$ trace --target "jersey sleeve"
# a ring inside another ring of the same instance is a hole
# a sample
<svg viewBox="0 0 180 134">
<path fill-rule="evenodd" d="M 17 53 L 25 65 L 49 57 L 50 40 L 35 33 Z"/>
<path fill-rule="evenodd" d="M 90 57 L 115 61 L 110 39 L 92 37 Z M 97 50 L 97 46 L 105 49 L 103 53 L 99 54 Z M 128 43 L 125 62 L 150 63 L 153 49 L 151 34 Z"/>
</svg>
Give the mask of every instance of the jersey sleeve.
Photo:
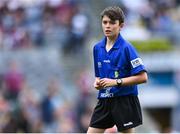
<svg viewBox="0 0 180 134">
<path fill-rule="evenodd" d="M 139 56 L 135 48 L 131 45 L 129 45 L 126 49 L 126 53 L 128 57 L 129 63 L 130 65 L 131 75 L 134 75 L 140 72 L 145 71 L 146 71 L 145 67 L 142 60 Z"/>
<path fill-rule="evenodd" d="M 93 55 L 94 63 L 94 67 L 95 77 L 99 77 L 98 63 L 98 59 L 97 61 L 98 57 L 97 48 L 98 47 L 94 46 L 93 51 Z"/>
</svg>

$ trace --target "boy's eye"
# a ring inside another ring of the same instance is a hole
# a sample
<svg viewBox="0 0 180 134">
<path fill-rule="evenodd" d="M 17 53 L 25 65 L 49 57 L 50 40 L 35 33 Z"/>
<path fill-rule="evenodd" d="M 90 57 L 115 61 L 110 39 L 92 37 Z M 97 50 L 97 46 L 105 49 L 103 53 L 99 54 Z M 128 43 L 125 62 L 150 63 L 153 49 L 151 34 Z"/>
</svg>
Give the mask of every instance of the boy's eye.
<svg viewBox="0 0 180 134">
<path fill-rule="evenodd" d="M 115 24 L 115 21 L 110 21 L 110 24 Z"/>
<path fill-rule="evenodd" d="M 115 21 L 111 21 L 108 23 L 112 24 L 115 24 Z M 103 24 L 107 24 L 108 22 L 107 21 L 103 21 Z"/>
<path fill-rule="evenodd" d="M 107 21 L 103 21 L 103 24 L 107 24 Z"/>
</svg>

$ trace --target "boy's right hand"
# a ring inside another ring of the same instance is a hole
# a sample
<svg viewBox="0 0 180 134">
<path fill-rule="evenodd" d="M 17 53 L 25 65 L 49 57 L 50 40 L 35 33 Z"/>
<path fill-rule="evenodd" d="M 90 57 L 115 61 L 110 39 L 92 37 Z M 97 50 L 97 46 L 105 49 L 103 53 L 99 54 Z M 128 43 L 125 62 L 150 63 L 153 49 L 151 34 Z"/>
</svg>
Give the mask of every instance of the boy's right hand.
<svg viewBox="0 0 180 134">
<path fill-rule="evenodd" d="M 97 79 L 96 79 L 94 83 L 94 87 L 98 90 L 102 89 L 104 87 L 101 86 L 99 81 L 101 80 Z"/>
</svg>

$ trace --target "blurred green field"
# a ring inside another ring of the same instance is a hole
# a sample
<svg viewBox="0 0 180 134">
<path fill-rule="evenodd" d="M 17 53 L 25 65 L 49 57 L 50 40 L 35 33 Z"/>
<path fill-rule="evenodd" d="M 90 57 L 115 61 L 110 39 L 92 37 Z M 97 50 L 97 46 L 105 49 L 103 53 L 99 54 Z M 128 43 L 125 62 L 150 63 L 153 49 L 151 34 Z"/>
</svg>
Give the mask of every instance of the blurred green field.
<svg viewBox="0 0 180 134">
<path fill-rule="evenodd" d="M 158 51 L 162 52 L 167 51 L 171 51 L 173 49 L 173 45 L 171 44 L 169 40 L 165 39 L 148 39 L 150 40 L 145 40 L 141 41 L 137 40 L 139 41 L 132 40 L 130 41 L 136 49 L 140 52 L 145 52 L 143 53 L 148 52 L 160 52 Z"/>
</svg>

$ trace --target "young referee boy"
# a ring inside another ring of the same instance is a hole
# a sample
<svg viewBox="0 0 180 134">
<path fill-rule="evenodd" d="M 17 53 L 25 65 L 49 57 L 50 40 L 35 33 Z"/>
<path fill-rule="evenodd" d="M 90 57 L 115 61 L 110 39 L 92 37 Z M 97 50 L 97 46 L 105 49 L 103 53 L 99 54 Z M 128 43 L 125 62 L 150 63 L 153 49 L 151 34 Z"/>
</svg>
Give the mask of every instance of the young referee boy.
<svg viewBox="0 0 180 134">
<path fill-rule="evenodd" d="M 98 102 L 96 106 L 92 115 L 89 127 L 87 133 L 103 133 L 108 128 L 112 128 L 115 124 L 119 132 L 126 132 L 130 133 L 133 132 L 133 128 L 137 126 L 142 124 L 142 118 L 141 107 L 138 99 L 138 95 L 137 84 L 145 83 L 148 80 L 146 71 L 142 61 L 134 47 L 127 41 L 121 36 L 120 32 L 123 27 L 124 23 L 124 14 L 122 10 L 118 7 L 106 7 L 101 14 L 102 27 L 105 37 L 94 46 L 93 53 L 94 59 L 95 77 L 94 87 L 99 90 L 98 97 Z"/>
</svg>

